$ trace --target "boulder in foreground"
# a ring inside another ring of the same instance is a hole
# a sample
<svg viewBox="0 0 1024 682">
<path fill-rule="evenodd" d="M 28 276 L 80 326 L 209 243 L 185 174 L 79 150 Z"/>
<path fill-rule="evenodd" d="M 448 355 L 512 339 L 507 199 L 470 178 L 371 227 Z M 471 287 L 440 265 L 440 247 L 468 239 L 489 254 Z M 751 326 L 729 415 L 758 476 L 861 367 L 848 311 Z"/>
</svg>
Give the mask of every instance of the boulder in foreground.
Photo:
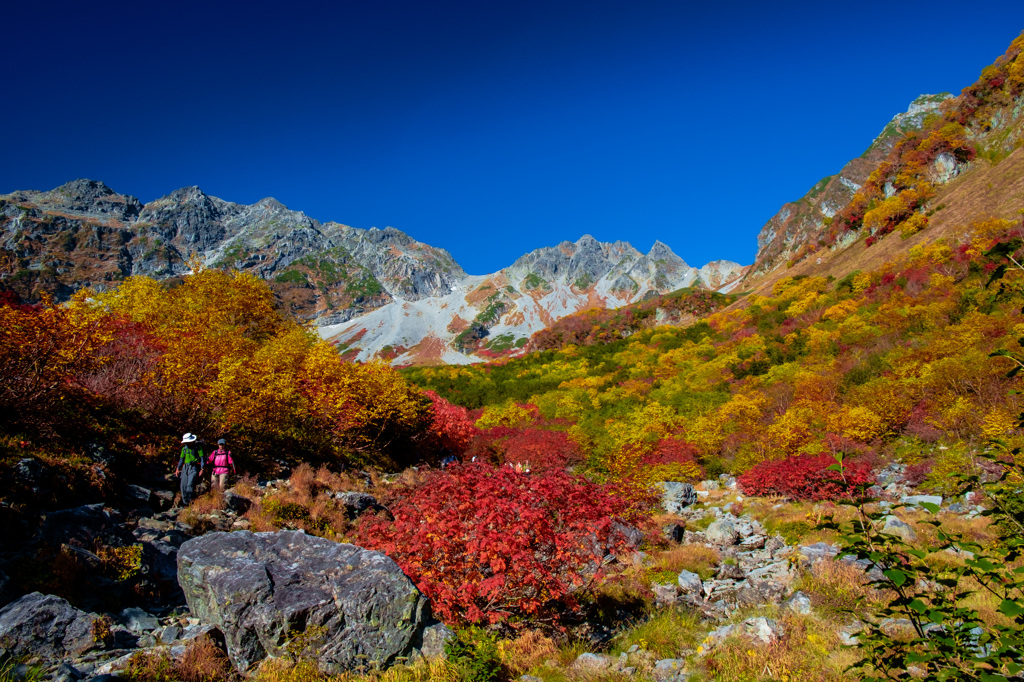
<svg viewBox="0 0 1024 682">
<path fill-rule="evenodd" d="M 94 625 L 99 617 L 75 608 L 62 598 L 36 592 L 28 594 L 0 609 L 0 651 L 18 657 L 38 656 L 50 661 L 58 661 L 79 655 L 91 649 L 102 646 L 94 632 Z"/>
<path fill-rule="evenodd" d="M 242 673 L 266 657 L 302 653 L 318 660 L 326 672 L 386 667 L 411 654 L 421 639 L 422 631 L 429 618 L 428 602 L 392 559 L 381 553 L 292 531 L 264 533 L 240 532 L 212 533 L 184 542 L 178 553 L 178 577 L 192 613 L 202 621 L 217 627 L 223 633 L 231 661 Z"/>
</svg>

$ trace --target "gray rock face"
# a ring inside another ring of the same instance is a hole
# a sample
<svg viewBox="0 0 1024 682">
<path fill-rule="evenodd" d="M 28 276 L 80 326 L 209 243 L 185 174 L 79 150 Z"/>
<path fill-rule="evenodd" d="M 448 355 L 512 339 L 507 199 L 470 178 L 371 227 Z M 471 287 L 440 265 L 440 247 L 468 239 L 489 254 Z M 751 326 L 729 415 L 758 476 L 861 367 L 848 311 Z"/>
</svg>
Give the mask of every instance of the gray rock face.
<svg viewBox="0 0 1024 682">
<path fill-rule="evenodd" d="M 357 492 L 342 492 L 336 494 L 336 498 L 345 508 L 347 516 L 352 519 L 357 518 L 363 514 L 369 512 L 375 512 L 386 511 L 386 508 L 379 504 L 378 500 L 374 496 L 367 493 Z"/>
<path fill-rule="evenodd" d="M 663 481 L 656 484 L 662 489 L 661 505 L 665 512 L 671 514 L 680 514 L 684 508 L 697 502 L 698 498 L 696 492 L 691 484 L 672 481 Z"/>
<path fill-rule="evenodd" d="M 901 498 L 901 503 L 912 506 L 921 506 L 924 504 L 933 504 L 941 507 L 944 497 L 932 495 L 909 495 Z"/>
<path fill-rule="evenodd" d="M 879 532 L 899 537 L 907 542 L 914 541 L 917 537 L 911 526 L 893 515 L 889 515 L 884 518 L 884 524 Z"/>
<path fill-rule="evenodd" d="M 178 553 L 178 578 L 194 616 L 217 627 L 224 634 L 230 659 L 242 673 L 267 656 L 283 655 L 288 642 L 300 642 L 305 650 L 316 653 L 322 669 L 332 673 L 367 666 L 386 666 L 411 653 L 428 617 L 428 602 L 392 560 L 380 553 L 295 532 L 259 533 L 243 532 L 211 533 L 184 543 Z"/>
<path fill-rule="evenodd" d="M 685 595 L 701 596 L 703 588 L 703 583 L 699 575 L 690 571 L 684 570 L 677 576 L 677 582 L 679 587 Z"/>
<path fill-rule="evenodd" d="M 736 543 L 739 537 L 739 534 L 731 520 L 727 519 L 720 519 L 712 523 L 705 531 L 705 536 L 708 542 L 722 546 L 728 546 Z"/>
<path fill-rule="evenodd" d="M 82 654 L 91 649 L 101 646 L 93 638 L 93 623 L 98 617 L 75 608 L 61 598 L 36 592 L 28 594 L 0 609 L 0 649 L 18 657 L 39 656 L 46 660 L 57 660 Z"/>
<path fill-rule="evenodd" d="M 861 157 L 849 161 L 837 174 L 821 179 L 801 200 L 784 204 L 778 213 L 765 224 L 758 236 L 758 251 L 755 262 L 751 269 L 751 273 L 765 273 L 777 268 L 803 245 L 812 241 L 824 228 L 824 220 L 833 216 L 848 204 L 873 171 L 895 145 L 905 131 L 920 129 L 926 114 L 937 109 L 941 101 L 950 95 L 921 95 L 912 102 L 906 113 L 897 114 Z M 934 169 L 934 174 L 940 178 L 949 177 L 953 174 L 944 167 Z"/>
<path fill-rule="evenodd" d="M 723 626 L 709 633 L 708 638 L 712 643 L 717 644 L 732 636 L 738 636 L 748 638 L 759 644 L 770 644 L 781 639 L 785 632 L 783 626 L 775 620 L 762 617 L 749 618 L 738 624 Z"/>
<path fill-rule="evenodd" d="M 133 274 L 164 278 L 188 273 L 190 256 L 196 255 L 205 266 L 232 266 L 269 280 L 306 284 L 306 295 L 297 297 L 297 312 L 308 319 L 323 314 L 351 316 L 386 303 L 396 295 L 408 300 L 447 294 L 467 275 L 446 251 L 423 244 L 394 228 L 362 230 L 334 223 L 323 224 L 268 197 L 252 205 L 235 204 L 206 194 L 198 187 L 184 187 L 143 206 L 135 197 L 118 194 L 99 181 L 78 180 L 47 192 L 17 192 L 0 197 L 0 245 L 28 262 L 27 272 L 46 272 L 45 281 L 16 282 L 19 293 L 33 301 L 41 284 L 61 301 L 83 285 L 102 290 Z M 316 287 L 310 284 L 309 277 L 316 277 Z"/>
</svg>

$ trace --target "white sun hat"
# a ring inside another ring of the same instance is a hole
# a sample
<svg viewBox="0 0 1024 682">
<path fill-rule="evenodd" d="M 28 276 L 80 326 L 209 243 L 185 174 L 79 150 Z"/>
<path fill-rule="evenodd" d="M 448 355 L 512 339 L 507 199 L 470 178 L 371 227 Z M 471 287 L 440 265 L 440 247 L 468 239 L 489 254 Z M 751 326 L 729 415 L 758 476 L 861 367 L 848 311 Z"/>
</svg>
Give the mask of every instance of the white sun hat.
<svg viewBox="0 0 1024 682">
<path fill-rule="evenodd" d="M 197 436 L 193 434 L 189 433 L 185 433 L 182 440 L 182 443 L 188 443 L 193 442 L 197 440 Z"/>
</svg>

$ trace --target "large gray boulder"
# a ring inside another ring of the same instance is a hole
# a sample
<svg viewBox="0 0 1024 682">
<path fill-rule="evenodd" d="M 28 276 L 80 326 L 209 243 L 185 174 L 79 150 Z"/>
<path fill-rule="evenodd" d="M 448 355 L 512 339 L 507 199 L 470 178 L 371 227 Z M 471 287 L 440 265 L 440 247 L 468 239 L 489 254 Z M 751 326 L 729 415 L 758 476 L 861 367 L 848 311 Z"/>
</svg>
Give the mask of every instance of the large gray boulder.
<svg viewBox="0 0 1024 682">
<path fill-rule="evenodd" d="M 0 650 L 17 658 L 38 656 L 45 660 L 56 661 L 80 655 L 89 650 L 101 646 L 93 632 L 93 624 L 100 617 L 75 608 L 62 598 L 35 592 L 26 595 L 0 609 Z"/>
<path fill-rule="evenodd" d="M 260 534 L 256 532 L 210 533 L 183 543 L 178 553 L 178 578 L 192 613 L 203 622 L 216 626 L 223 633 L 230 659 L 239 671 L 244 672 L 267 656 L 281 656 L 298 650 L 318 660 L 322 669 L 330 673 L 369 667 L 385 667 L 412 653 L 430 616 L 428 602 L 392 560 L 383 554 L 293 531 Z"/>
</svg>

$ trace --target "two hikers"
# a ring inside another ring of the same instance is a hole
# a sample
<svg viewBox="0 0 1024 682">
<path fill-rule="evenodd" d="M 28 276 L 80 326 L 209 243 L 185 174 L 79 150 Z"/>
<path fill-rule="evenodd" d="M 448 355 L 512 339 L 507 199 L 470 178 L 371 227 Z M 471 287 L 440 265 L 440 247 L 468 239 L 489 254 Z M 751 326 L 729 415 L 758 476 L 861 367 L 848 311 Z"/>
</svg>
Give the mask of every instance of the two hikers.
<svg viewBox="0 0 1024 682">
<path fill-rule="evenodd" d="M 232 474 L 237 475 L 232 457 L 230 451 L 225 449 L 226 442 L 223 438 L 218 440 L 218 448 L 209 455 L 209 462 L 212 468 L 212 472 L 211 487 L 218 487 L 223 491 L 226 487 L 229 468 Z"/>
<path fill-rule="evenodd" d="M 197 442 L 198 437 L 191 433 L 185 433 L 182 440 L 182 448 L 175 474 L 180 477 L 180 485 L 182 504 L 187 506 L 195 499 L 196 487 L 202 475 L 205 455 L 203 446 Z"/>
</svg>

